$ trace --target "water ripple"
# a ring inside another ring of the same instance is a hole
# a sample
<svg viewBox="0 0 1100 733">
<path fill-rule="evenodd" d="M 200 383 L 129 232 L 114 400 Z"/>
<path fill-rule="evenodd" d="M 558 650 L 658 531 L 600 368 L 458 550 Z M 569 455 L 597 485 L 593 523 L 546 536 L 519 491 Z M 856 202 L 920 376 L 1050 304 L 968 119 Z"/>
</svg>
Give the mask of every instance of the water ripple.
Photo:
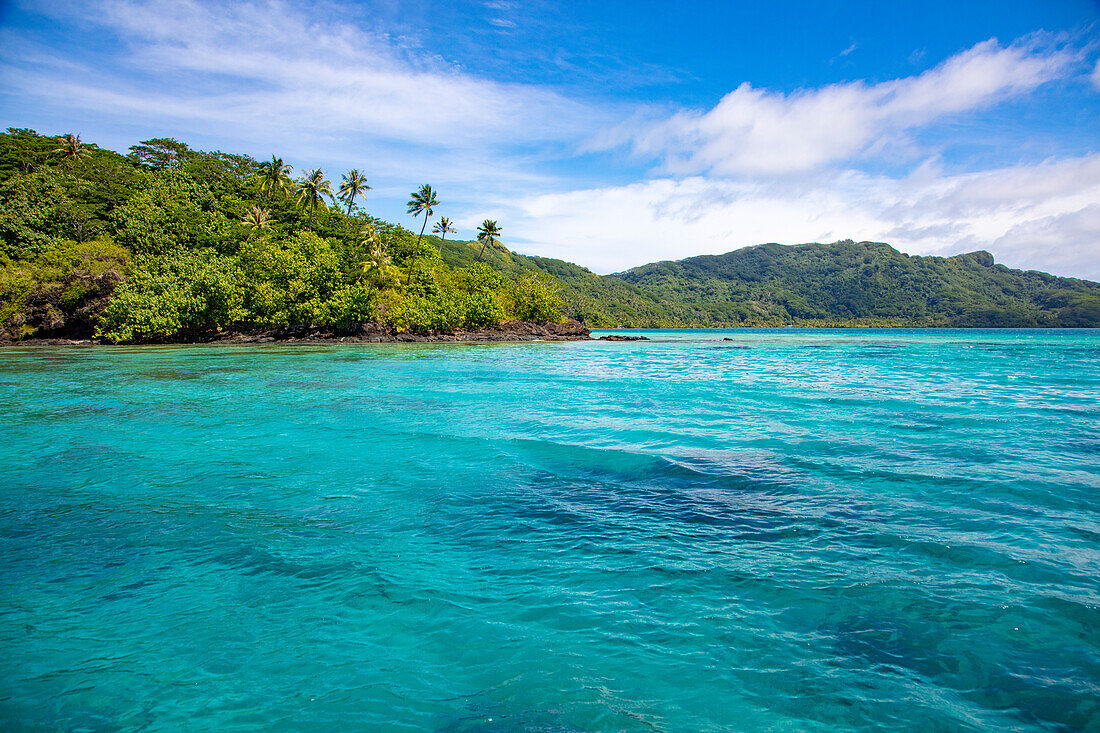
<svg viewBox="0 0 1100 733">
<path fill-rule="evenodd" d="M 330 345 L 251 347 L 31 348 L 0 351 L 0 455 L 6 468 L 0 518 L 1 721 L 6 729 L 218 729 L 507 731 L 946 730 L 1100 730 L 1100 432 L 1100 332 L 800 331 L 650 332 L 652 342 L 497 345 Z"/>
</svg>

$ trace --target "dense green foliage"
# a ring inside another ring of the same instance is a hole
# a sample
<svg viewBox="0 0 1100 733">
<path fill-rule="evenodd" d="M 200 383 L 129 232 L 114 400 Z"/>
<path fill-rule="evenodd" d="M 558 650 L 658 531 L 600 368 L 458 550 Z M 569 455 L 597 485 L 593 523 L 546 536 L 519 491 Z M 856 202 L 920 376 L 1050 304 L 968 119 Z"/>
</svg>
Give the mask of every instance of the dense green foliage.
<svg viewBox="0 0 1100 733">
<path fill-rule="evenodd" d="M 359 207 L 370 188 L 359 171 L 345 173 L 337 195 L 322 170 L 311 170 L 292 182 L 289 167 L 278 157 L 261 163 L 247 156 L 195 150 L 174 139 L 143 140 L 126 157 L 82 142 L 77 136 L 51 137 L 13 128 L 0 135 L 0 324 L 5 335 L 96 335 L 113 342 L 151 341 L 201 337 L 224 330 L 329 328 L 346 329 L 373 320 L 395 330 L 422 333 L 486 327 L 510 319 L 558 322 L 562 317 L 558 285 L 545 275 L 501 271 L 472 262 L 451 267 L 437 249 L 405 228 L 376 220 Z M 424 196 L 422 230 L 438 205 L 436 193 L 424 185 L 415 196 Z"/>
<path fill-rule="evenodd" d="M 657 296 L 672 315 L 684 321 L 711 325 L 848 324 L 984 327 L 1065 327 L 1100 326 L 1100 284 L 1031 271 L 1013 270 L 994 263 L 992 255 L 985 251 L 947 257 L 908 256 L 883 243 L 848 241 L 831 244 L 782 245 L 769 244 L 741 249 L 724 255 L 695 257 L 676 262 L 660 262 L 637 268 L 615 276 Z"/>
<path fill-rule="evenodd" d="M 474 264 L 485 246 L 482 262 L 514 278 L 522 277 L 525 273 L 539 273 L 551 277 L 559 289 L 563 310 L 569 317 L 578 319 L 591 327 L 612 327 L 619 325 L 634 327 L 657 326 L 675 327 L 687 324 L 672 317 L 655 296 L 614 277 L 602 277 L 578 265 L 561 260 L 520 254 L 508 250 L 499 244 L 486 247 L 484 241 L 433 241 L 441 248 L 443 260 L 453 267 L 462 267 Z"/>
<path fill-rule="evenodd" d="M 798 325 L 815 326 L 1100 327 L 1100 283 L 1011 269 L 995 264 L 987 251 L 949 257 L 908 256 L 882 243 L 844 242 L 790 246 L 771 244 L 745 248 L 726 254 L 650 264 L 622 273 L 601 277 L 573 263 L 513 253 L 498 245 L 485 253 L 484 262 L 507 273 L 540 272 L 548 274 L 561 284 L 565 313 L 593 327 L 721 327 Z M 481 242 L 439 241 L 446 262 L 456 267 L 475 261 Z"/>
<path fill-rule="evenodd" d="M 349 328 L 374 320 L 397 332 L 430 333 L 487 327 L 505 320 L 556 321 L 568 314 L 592 327 L 765 326 L 785 325 L 980 326 L 1100 326 L 1100 284 L 1005 268 L 984 251 L 947 258 L 907 256 L 885 244 L 845 242 L 791 246 L 766 244 L 721 255 L 650 264 L 616 275 L 601 277 L 573 263 L 511 252 L 500 243 L 501 226 L 485 219 L 476 241 L 444 240 L 454 230 L 443 216 L 427 234 L 428 221 L 440 205 L 436 191 L 424 185 L 412 194 L 408 211 L 421 226 L 417 233 L 372 217 L 361 208 L 371 187 L 359 170 L 345 172 L 336 192 L 322 170 L 306 171 L 297 181 L 281 158 L 259 162 L 247 156 L 196 150 L 173 139 L 144 140 L 124 156 L 83 142 L 76 136 L 53 137 L 11 128 L 0 136 L 0 336 L 94 335 L 117 342 L 199 338 L 225 330 Z"/>
</svg>

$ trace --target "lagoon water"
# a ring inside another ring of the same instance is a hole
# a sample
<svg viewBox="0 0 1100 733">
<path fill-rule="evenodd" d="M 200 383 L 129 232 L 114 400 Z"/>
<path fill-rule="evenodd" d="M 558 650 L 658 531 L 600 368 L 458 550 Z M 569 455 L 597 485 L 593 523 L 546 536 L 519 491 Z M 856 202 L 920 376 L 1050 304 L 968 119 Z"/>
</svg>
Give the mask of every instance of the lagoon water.
<svg viewBox="0 0 1100 733">
<path fill-rule="evenodd" d="M 653 342 L 460 345 L 195 346 L 126 348 L 30 347 L 0 350 L 0 727 L 7 730 L 428 731 L 1100 731 L 1100 331 L 755 330 L 648 332 Z"/>
</svg>

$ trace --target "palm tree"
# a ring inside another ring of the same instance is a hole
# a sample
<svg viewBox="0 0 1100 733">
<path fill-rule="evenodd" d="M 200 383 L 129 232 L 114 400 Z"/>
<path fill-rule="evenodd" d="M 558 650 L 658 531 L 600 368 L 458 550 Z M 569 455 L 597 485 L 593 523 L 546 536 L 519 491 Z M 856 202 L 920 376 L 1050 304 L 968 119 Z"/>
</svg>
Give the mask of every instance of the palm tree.
<svg viewBox="0 0 1100 733">
<path fill-rule="evenodd" d="M 368 224 L 361 232 L 361 242 L 368 247 L 367 259 L 362 264 L 362 273 L 374 287 L 381 288 L 391 281 L 395 284 L 399 284 L 399 269 L 392 264 L 392 260 L 383 247 L 379 233 L 373 225 Z"/>
<path fill-rule="evenodd" d="M 444 241 L 447 233 L 455 233 L 456 231 L 452 226 L 452 221 L 446 217 L 441 217 L 438 223 L 433 228 L 433 233 L 439 234 Z"/>
<path fill-rule="evenodd" d="M 427 224 L 428 219 L 433 215 L 434 209 L 439 203 L 436 197 L 435 193 L 430 185 L 424 183 L 418 191 L 412 193 L 411 198 L 407 205 L 409 214 L 413 214 L 414 218 L 424 213 L 425 217 L 421 232 L 418 236 L 416 248 L 418 255 L 420 250 L 420 242 Z"/>
<path fill-rule="evenodd" d="M 359 252 L 365 250 L 369 253 L 377 249 L 379 250 L 383 249 L 383 245 L 380 233 L 373 223 L 368 223 L 361 228 L 359 235 Z"/>
<path fill-rule="evenodd" d="M 360 242 L 369 249 L 379 248 L 383 247 L 380 233 L 374 224 L 368 223 L 361 229 L 360 236 Z"/>
<path fill-rule="evenodd" d="M 392 260 L 386 252 L 378 247 L 369 251 L 366 260 L 362 265 L 363 273 L 374 287 L 380 289 L 391 283 L 395 285 L 400 284 L 400 270 L 392 264 Z"/>
<path fill-rule="evenodd" d="M 60 155 L 63 161 L 73 164 L 84 158 L 88 155 L 87 147 L 81 141 L 80 136 L 70 133 L 64 136 L 62 146 L 52 151 L 52 153 Z"/>
<path fill-rule="evenodd" d="M 482 247 L 476 261 L 480 261 L 487 246 L 497 243 L 497 238 L 501 231 L 496 221 L 486 219 L 478 228 L 478 241 L 482 242 Z"/>
<path fill-rule="evenodd" d="M 284 194 L 289 192 L 288 185 L 289 176 L 292 171 L 292 167 L 284 163 L 282 159 L 273 155 L 271 160 L 260 164 L 261 172 L 260 187 L 268 199 L 275 190 L 282 190 Z"/>
<path fill-rule="evenodd" d="M 370 190 L 371 186 L 367 185 L 367 179 L 356 169 L 352 169 L 343 176 L 343 180 L 339 188 L 339 198 L 347 203 L 347 212 L 350 217 L 351 210 L 356 198 L 362 196 L 365 200 L 365 191 Z"/>
<path fill-rule="evenodd" d="M 252 232 L 261 231 L 270 228 L 271 222 L 269 210 L 253 205 L 243 218 L 243 222 L 250 228 Z"/>
<path fill-rule="evenodd" d="M 318 168 L 307 172 L 304 176 L 299 179 L 298 186 L 299 196 L 296 204 L 301 205 L 303 201 L 307 201 L 310 208 L 308 225 L 312 227 L 314 213 L 318 202 L 324 204 L 324 197 L 334 198 L 329 181 L 324 176 L 322 169 Z"/>
</svg>

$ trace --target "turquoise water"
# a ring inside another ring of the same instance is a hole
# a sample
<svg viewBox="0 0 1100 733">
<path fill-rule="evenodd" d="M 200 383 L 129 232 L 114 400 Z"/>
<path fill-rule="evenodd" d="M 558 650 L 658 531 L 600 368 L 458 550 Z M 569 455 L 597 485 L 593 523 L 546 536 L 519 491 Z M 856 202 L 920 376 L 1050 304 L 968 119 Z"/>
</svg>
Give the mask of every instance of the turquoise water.
<svg viewBox="0 0 1100 733">
<path fill-rule="evenodd" d="M 0 351 L 0 590 L 0 728 L 11 730 L 845 731 L 1100 730 L 1100 331 L 816 331 L 650 332 L 653 342 L 629 343 L 11 348 Z"/>
</svg>

